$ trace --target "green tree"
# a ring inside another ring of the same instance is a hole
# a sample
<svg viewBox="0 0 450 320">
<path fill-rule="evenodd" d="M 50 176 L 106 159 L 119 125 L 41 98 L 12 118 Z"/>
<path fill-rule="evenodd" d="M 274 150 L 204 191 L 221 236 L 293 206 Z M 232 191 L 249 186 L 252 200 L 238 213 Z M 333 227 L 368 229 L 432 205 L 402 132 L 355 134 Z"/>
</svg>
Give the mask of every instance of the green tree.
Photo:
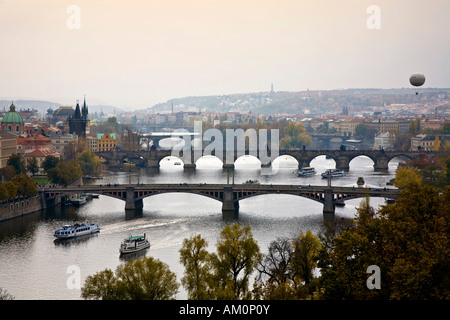
<svg viewBox="0 0 450 320">
<path fill-rule="evenodd" d="M 13 154 L 8 158 L 7 163 L 7 165 L 14 167 L 16 175 L 17 174 L 25 173 L 26 171 L 26 167 L 25 162 L 21 156 L 20 154 Z"/>
<path fill-rule="evenodd" d="M 69 161 L 60 161 L 54 168 L 47 171 L 47 174 L 50 181 L 54 183 L 64 185 L 68 185 L 78 179 L 82 176 L 82 172 L 81 168 L 79 164 L 76 160 L 71 160 Z"/>
<path fill-rule="evenodd" d="M 46 172 L 51 169 L 55 168 L 57 164 L 61 161 L 59 158 L 52 155 L 47 155 L 42 163 L 42 167 L 44 170 Z"/>
<path fill-rule="evenodd" d="M 211 280 L 211 275 L 210 256 L 206 248 L 209 244 L 199 235 L 186 239 L 184 238 L 182 247 L 180 250 L 180 261 L 183 265 L 185 269 L 184 276 L 181 280 L 183 287 L 187 290 L 189 299 L 196 300 L 204 300 L 212 298 L 212 293 L 208 285 Z"/>
<path fill-rule="evenodd" d="M 262 258 L 258 244 L 253 238 L 250 227 L 246 226 L 242 227 L 235 223 L 232 227 L 226 226 L 222 231 L 217 246 L 217 254 L 213 253 L 211 256 L 214 275 L 214 280 L 216 284 L 216 297 L 219 299 L 244 299 L 249 297 L 248 284 L 249 286 L 249 277 L 255 269 L 258 261 Z"/>
<path fill-rule="evenodd" d="M 90 175 L 99 175 L 101 170 L 101 165 L 99 157 L 95 155 L 95 153 L 88 149 L 84 149 L 80 154 L 79 152 L 76 158 L 80 165 L 82 170 L 83 174 Z"/>
<path fill-rule="evenodd" d="M 179 284 L 176 281 L 176 275 L 172 272 L 166 264 L 152 257 L 146 257 L 133 260 L 117 267 L 114 275 L 109 268 L 94 275 L 87 277 L 84 285 L 80 292 L 83 299 L 124 300 L 166 300 L 173 299 L 178 291 Z"/>
<path fill-rule="evenodd" d="M 15 183 L 11 181 L 9 181 L 2 184 L 7 191 L 7 198 L 14 198 L 18 195 L 17 194 L 18 189 Z"/>
<path fill-rule="evenodd" d="M 313 272 L 317 265 L 317 256 L 319 251 L 321 247 L 320 239 L 316 236 L 309 230 L 305 234 L 302 232 L 298 238 L 294 239 L 293 244 L 294 248 L 294 252 L 292 262 L 294 272 L 307 286 L 313 279 Z"/>
<path fill-rule="evenodd" d="M 27 171 L 31 173 L 34 176 L 39 170 L 38 162 L 36 158 L 37 157 L 30 157 L 32 158 L 27 158 L 27 163 L 26 167 Z"/>
</svg>

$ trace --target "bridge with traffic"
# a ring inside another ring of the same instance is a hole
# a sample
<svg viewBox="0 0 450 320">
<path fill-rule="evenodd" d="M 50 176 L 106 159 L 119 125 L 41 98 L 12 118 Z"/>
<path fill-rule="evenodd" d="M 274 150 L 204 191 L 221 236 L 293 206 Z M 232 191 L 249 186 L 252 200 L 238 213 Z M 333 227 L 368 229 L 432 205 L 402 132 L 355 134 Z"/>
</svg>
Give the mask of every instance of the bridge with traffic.
<svg viewBox="0 0 450 320">
<path fill-rule="evenodd" d="M 248 198 L 268 194 L 285 194 L 303 197 L 322 203 L 324 219 L 329 219 L 334 217 L 336 205 L 350 199 L 369 197 L 382 197 L 395 200 L 399 195 L 399 190 L 391 188 L 374 188 L 352 187 L 326 186 L 263 184 L 215 184 L 197 183 L 193 184 L 182 183 L 178 184 L 119 184 L 97 185 L 59 186 L 42 188 L 39 192 L 44 206 L 59 196 L 71 194 L 93 193 L 119 199 L 125 201 L 125 210 L 143 210 L 143 198 L 165 193 L 191 193 L 207 197 L 222 202 L 222 214 L 224 219 L 233 219 L 238 218 L 239 208 L 239 201 Z M 300 213 L 301 208 L 297 208 Z"/>
</svg>

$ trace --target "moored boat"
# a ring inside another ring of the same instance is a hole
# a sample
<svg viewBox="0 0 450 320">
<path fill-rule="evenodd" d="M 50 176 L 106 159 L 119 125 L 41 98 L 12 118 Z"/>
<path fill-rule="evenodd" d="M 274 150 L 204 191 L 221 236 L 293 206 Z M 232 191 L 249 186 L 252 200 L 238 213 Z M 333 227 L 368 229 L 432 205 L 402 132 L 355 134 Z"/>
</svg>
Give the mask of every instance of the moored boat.
<svg viewBox="0 0 450 320">
<path fill-rule="evenodd" d="M 86 221 L 85 223 L 81 224 L 68 225 L 64 225 L 59 229 L 54 232 L 54 236 L 59 239 L 64 239 L 73 238 L 98 232 L 100 231 L 100 227 L 96 224 L 90 224 Z"/>
<path fill-rule="evenodd" d="M 322 178 L 326 178 L 330 177 L 332 178 L 337 177 L 341 177 L 345 176 L 345 172 L 343 170 L 337 169 L 328 169 L 321 174 Z"/>
<path fill-rule="evenodd" d="M 123 240 L 121 244 L 119 249 L 120 255 L 122 255 L 130 253 L 134 253 L 145 249 L 150 247 L 150 243 L 146 237 L 146 236 L 145 232 L 143 236 L 140 235 L 136 236 L 131 236 Z"/>
<path fill-rule="evenodd" d="M 316 174 L 316 172 L 315 168 L 311 167 L 302 167 L 302 168 L 298 170 L 297 175 L 300 177 L 311 176 Z"/>
<path fill-rule="evenodd" d="M 87 198 L 83 196 L 74 196 L 76 197 L 68 198 L 67 200 L 67 204 L 70 205 L 77 207 L 79 207 L 87 203 Z"/>
</svg>

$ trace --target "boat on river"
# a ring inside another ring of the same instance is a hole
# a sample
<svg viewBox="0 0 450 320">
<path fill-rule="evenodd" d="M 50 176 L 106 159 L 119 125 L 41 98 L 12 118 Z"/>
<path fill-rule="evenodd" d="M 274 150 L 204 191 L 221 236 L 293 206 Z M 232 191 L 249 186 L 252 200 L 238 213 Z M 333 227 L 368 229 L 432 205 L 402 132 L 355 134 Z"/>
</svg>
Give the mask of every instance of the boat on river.
<svg viewBox="0 0 450 320">
<path fill-rule="evenodd" d="M 297 176 L 301 177 L 305 177 L 315 175 L 316 173 L 316 171 L 314 167 L 303 167 L 297 171 Z"/>
<path fill-rule="evenodd" d="M 321 174 L 322 178 L 327 178 L 331 176 L 331 178 L 337 177 L 341 177 L 345 176 L 345 171 L 338 169 L 328 169 Z"/>
<path fill-rule="evenodd" d="M 71 225 L 64 225 L 59 229 L 54 232 L 54 236 L 59 239 L 66 239 L 73 238 L 90 234 L 96 233 L 100 231 L 100 227 L 96 224 L 90 224 L 86 221 L 85 223 L 81 224 L 75 223 L 77 224 Z"/>
<path fill-rule="evenodd" d="M 146 236 L 145 232 L 144 235 L 132 236 L 129 237 L 123 240 L 123 242 L 121 243 L 119 251 L 121 256 L 125 254 L 134 253 L 141 251 L 150 247 L 150 243 L 146 237 Z"/>
<path fill-rule="evenodd" d="M 68 198 L 67 201 L 67 205 L 72 206 L 79 207 L 87 203 L 87 198 L 84 196 L 75 196 L 71 198 Z"/>
</svg>

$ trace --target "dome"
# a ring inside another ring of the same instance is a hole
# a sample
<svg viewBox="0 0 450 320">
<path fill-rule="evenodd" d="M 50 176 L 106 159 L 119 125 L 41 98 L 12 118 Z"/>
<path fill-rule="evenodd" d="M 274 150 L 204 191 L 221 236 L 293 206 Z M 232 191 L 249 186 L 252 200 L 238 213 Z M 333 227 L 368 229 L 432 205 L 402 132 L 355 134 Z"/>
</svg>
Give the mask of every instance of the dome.
<svg viewBox="0 0 450 320">
<path fill-rule="evenodd" d="M 5 114 L 2 120 L 2 123 L 14 123 L 23 124 L 24 122 L 22 117 L 19 113 L 15 111 L 15 107 L 14 104 L 11 104 L 10 109 L 10 111 Z"/>
</svg>

